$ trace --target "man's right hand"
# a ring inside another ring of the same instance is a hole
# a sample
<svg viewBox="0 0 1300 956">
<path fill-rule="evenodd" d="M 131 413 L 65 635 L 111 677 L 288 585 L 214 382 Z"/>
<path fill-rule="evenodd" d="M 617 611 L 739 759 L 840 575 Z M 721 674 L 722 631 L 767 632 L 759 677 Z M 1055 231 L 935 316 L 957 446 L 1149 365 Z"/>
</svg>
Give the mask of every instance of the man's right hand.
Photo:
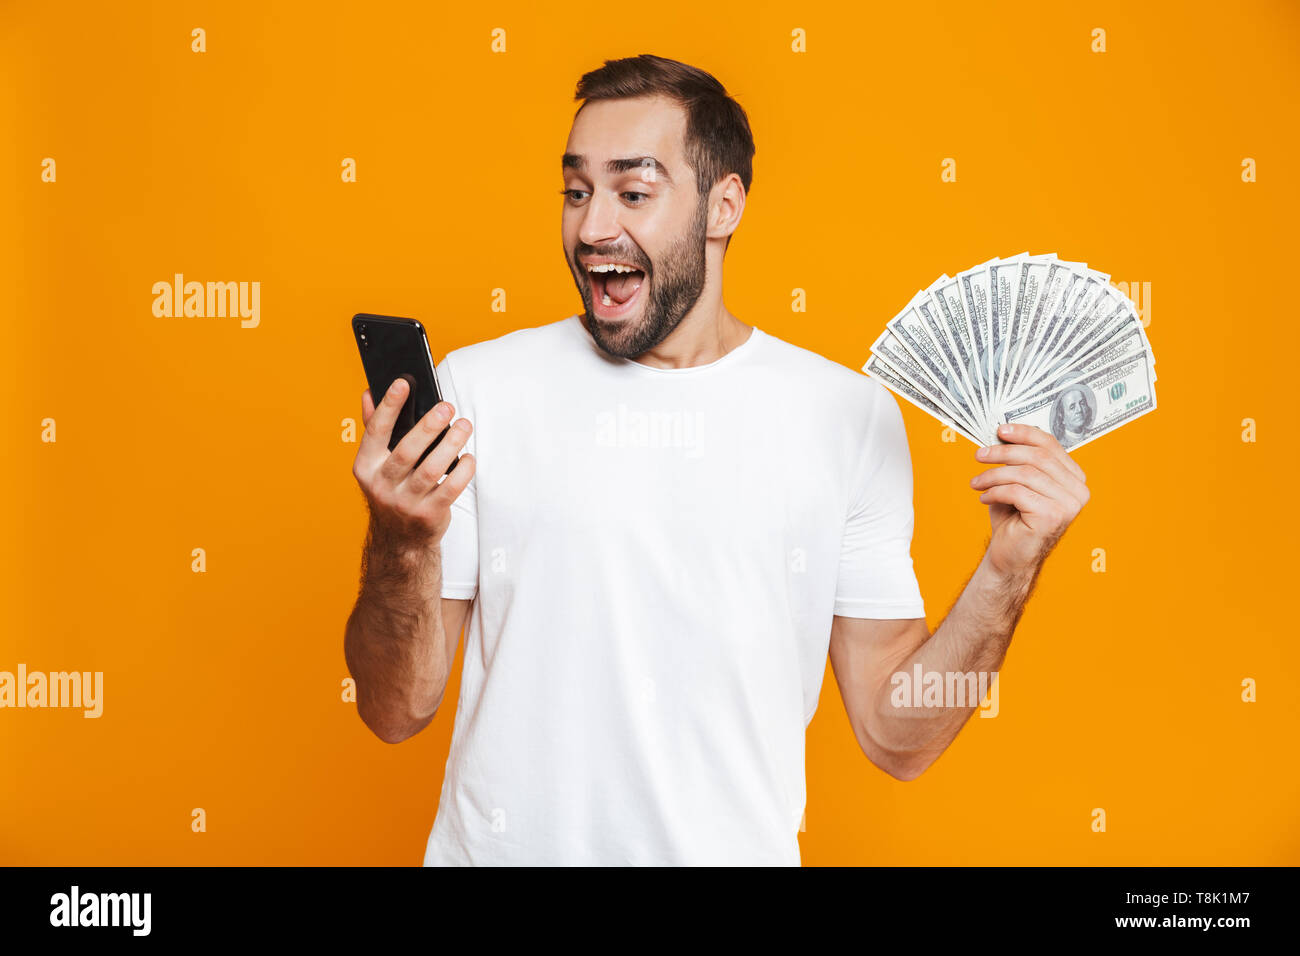
<svg viewBox="0 0 1300 956">
<path fill-rule="evenodd" d="M 439 482 L 473 431 L 469 420 L 459 419 L 417 469 L 413 464 L 452 419 L 456 411 L 445 400 L 435 405 L 390 452 L 388 447 L 393 427 L 410 388 L 405 380 L 397 378 L 376 408 L 369 388 L 362 395 L 364 431 L 352 470 L 369 504 L 372 525 L 385 532 L 391 544 L 402 549 L 417 549 L 439 544 L 451 521 L 450 507 L 474 476 L 475 462 L 472 454 L 463 454 L 454 470 Z"/>
</svg>

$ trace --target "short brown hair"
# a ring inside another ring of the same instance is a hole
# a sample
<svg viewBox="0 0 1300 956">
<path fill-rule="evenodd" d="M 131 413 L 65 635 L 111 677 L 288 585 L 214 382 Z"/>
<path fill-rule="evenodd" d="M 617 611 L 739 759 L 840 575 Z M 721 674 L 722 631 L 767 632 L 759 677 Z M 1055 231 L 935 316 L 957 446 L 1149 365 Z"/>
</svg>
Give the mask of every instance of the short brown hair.
<svg viewBox="0 0 1300 956">
<path fill-rule="evenodd" d="M 577 84 L 575 100 L 590 101 L 660 95 L 676 100 L 686 111 L 685 154 L 687 163 L 694 170 L 701 199 L 705 197 L 717 182 L 732 172 L 737 173 L 748 194 L 752 180 L 752 163 L 755 147 L 747 116 L 743 108 L 729 96 L 723 85 L 709 73 L 680 62 L 649 54 L 605 61 L 604 66 L 583 75 Z"/>
</svg>

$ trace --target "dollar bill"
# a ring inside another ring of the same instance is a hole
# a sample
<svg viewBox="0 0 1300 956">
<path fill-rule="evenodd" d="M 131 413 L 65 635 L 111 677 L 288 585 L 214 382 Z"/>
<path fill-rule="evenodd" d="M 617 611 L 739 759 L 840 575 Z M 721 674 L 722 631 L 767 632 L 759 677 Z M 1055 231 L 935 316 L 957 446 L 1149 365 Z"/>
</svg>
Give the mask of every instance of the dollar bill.
<svg viewBox="0 0 1300 956">
<path fill-rule="evenodd" d="M 896 393 L 912 404 L 926 412 L 977 445 L 986 444 L 955 421 L 918 389 L 900 377 L 894 369 L 881 359 L 879 355 L 873 354 L 864 367 L 863 371 L 878 379 Z"/>
<path fill-rule="evenodd" d="M 887 330 L 893 332 L 903 347 L 923 369 L 925 374 L 943 391 L 963 420 L 980 430 L 985 417 L 982 412 L 975 411 L 972 401 L 961 383 L 961 373 L 947 363 L 942 344 L 936 340 L 929 323 L 916 306 L 919 297 L 914 297 L 913 301 L 897 316 L 887 324 Z"/>
<path fill-rule="evenodd" d="M 967 431 L 979 434 L 983 431 L 980 426 L 959 409 L 942 384 L 936 383 L 893 331 L 887 328 L 871 346 L 871 352 L 887 364 L 896 376 L 909 383 L 913 388 L 927 397 L 929 401 L 943 410 L 947 417 L 962 424 Z"/>
<path fill-rule="evenodd" d="M 1008 410 L 1004 415 L 1007 422 L 1029 424 L 1053 434 L 1067 451 L 1077 448 L 1156 408 L 1156 398 L 1147 351 L 1141 350 L 1114 363 L 1075 377 L 1070 377 L 1051 391 L 1037 395 L 1025 405 Z"/>
<path fill-rule="evenodd" d="M 871 345 L 871 356 L 863 369 L 911 403 L 978 445 L 997 444 L 996 426 L 1005 421 L 1026 421 L 1054 434 L 1067 448 L 1076 448 L 1155 408 L 1155 359 L 1144 326 L 1132 301 L 1110 282 L 1110 275 L 1056 255 L 1021 253 L 1004 258 L 994 258 L 951 277 L 944 274 L 914 296 Z"/>
</svg>

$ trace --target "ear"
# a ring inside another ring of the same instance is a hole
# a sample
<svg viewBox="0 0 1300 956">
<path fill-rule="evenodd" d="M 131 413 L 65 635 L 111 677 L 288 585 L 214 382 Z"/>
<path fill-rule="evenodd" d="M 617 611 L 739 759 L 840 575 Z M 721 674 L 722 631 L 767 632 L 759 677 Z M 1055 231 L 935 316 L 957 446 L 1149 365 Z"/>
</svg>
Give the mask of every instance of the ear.
<svg viewBox="0 0 1300 956">
<path fill-rule="evenodd" d="M 723 238 L 731 236 L 738 227 L 742 218 L 746 199 L 745 189 L 738 175 L 733 172 L 713 187 L 710 195 L 706 237 L 711 238 Z"/>
</svg>

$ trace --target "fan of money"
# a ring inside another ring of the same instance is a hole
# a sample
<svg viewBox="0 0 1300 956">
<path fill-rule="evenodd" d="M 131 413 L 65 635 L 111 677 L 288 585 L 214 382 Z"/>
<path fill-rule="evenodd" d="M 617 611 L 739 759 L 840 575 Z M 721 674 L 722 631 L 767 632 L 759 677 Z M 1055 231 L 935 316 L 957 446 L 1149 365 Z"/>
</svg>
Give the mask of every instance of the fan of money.
<svg viewBox="0 0 1300 956">
<path fill-rule="evenodd" d="M 1031 424 L 1054 435 L 1067 450 L 1079 447 L 1156 408 L 1154 358 L 1135 305 L 1102 273 L 1051 254 L 1022 254 L 1005 259 L 994 259 L 952 277 L 942 276 L 908 303 L 876 340 L 863 371 L 979 446 L 999 443 L 995 428 L 1003 422 Z"/>
</svg>

